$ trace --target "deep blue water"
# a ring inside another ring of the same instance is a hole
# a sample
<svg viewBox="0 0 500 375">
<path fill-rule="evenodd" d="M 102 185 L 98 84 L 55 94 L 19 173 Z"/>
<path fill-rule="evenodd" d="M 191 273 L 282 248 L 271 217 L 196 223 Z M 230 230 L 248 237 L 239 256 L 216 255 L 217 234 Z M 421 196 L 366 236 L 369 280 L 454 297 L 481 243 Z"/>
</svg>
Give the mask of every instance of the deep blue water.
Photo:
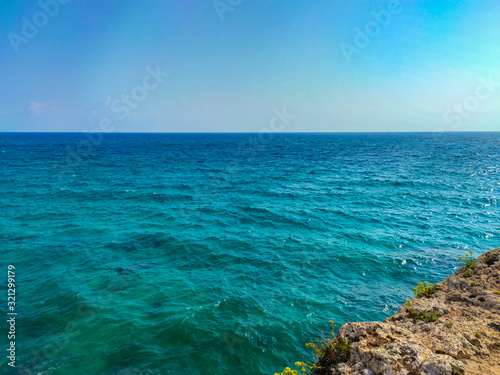
<svg viewBox="0 0 500 375">
<path fill-rule="evenodd" d="M 4 268 L 2 300 L 6 300 L 6 265 L 15 264 L 17 293 L 17 367 L 13 374 L 219 374 L 271 374 L 308 357 L 304 343 L 319 337 L 318 329 L 327 329 L 330 318 L 339 325 L 352 320 L 380 320 L 393 314 L 419 281 L 437 282 L 457 269 L 457 257 L 472 249 L 475 255 L 499 246 L 500 133 L 464 133 L 460 134 L 276 134 L 263 139 L 247 134 L 105 134 L 101 144 L 90 149 L 78 144 L 87 139 L 81 134 L 0 134 L 0 266 Z M 1 335 L 2 348 L 7 346 L 6 334 Z M 6 368 L 6 358 L 2 355 L 0 367 Z M 5 317 L 6 302 L 1 305 Z"/>
</svg>

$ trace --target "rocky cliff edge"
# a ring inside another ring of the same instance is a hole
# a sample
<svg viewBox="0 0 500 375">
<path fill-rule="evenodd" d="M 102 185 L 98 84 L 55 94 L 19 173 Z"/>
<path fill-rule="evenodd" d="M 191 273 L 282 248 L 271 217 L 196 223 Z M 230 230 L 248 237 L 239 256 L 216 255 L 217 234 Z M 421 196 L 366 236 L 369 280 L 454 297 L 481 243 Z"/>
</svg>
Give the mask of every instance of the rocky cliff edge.
<svg viewBox="0 0 500 375">
<path fill-rule="evenodd" d="M 328 371 L 333 375 L 414 375 L 421 374 L 444 375 L 500 375 L 500 247 L 482 255 L 468 266 L 459 269 L 452 275 L 428 290 L 428 296 L 416 297 L 402 306 L 395 315 L 381 322 L 348 323 L 341 327 L 336 337 L 340 340 L 347 339 L 352 346 L 348 362 L 332 365 Z"/>
</svg>

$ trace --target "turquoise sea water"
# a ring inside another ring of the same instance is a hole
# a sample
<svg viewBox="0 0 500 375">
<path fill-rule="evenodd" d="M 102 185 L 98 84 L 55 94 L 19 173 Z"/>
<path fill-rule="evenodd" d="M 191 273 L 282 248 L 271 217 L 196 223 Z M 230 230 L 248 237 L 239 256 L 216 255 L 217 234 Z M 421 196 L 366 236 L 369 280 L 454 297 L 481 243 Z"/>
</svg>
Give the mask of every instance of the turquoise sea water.
<svg viewBox="0 0 500 375">
<path fill-rule="evenodd" d="M 457 269 L 457 257 L 472 249 L 476 255 L 499 246 L 500 133 L 465 133 L 461 134 L 275 134 L 265 138 L 247 134 L 105 134 L 99 147 L 84 147 L 82 134 L 0 134 L 0 265 L 3 269 L 1 314 L 6 317 L 7 265 L 16 266 L 16 344 L 17 368 L 11 374 L 213 374 L 273 374 L 296 361 L 310 358 L 303 344 L 320 336 L 318 329 L 327 329 L 330 318 L 339 325 L 352 320 L 381 320 L 397 311 L 419 281 L 437 282 Z M 8 344 L 6 323 L 0 339 L 5 354 Z M 1 355 L 0 370 L 7 369 L 5 356 Z"/>
</svg>

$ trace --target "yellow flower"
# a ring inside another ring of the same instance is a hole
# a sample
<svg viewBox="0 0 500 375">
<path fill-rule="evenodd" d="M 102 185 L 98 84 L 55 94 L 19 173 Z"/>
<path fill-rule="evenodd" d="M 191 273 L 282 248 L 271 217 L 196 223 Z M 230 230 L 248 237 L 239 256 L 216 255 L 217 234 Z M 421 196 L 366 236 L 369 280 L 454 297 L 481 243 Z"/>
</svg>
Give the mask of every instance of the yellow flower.
<svg viewBox="0 0 500 375">
<path fill-rule="evenodd" d="M 333 325 L 334 323 L 333 319 L 332 321 L 331 319 L 329 322 L 330 325 Z"/>
</svg>

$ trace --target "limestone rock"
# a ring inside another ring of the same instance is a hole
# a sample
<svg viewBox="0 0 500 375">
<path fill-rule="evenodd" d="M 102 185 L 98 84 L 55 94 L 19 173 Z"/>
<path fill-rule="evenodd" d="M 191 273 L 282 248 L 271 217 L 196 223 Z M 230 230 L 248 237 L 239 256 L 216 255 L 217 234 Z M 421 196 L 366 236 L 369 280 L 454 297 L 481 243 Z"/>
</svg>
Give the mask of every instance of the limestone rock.
<svg viewBox="0 0 500 375">
<path fill-rule="evenodd" d="M 464 276 L 465 268 L 461 268 L 443 281 L 437 284 L 442 290 L 429 298 L 417 297 L 410 301 L 416 311 L 435 312 L 441 314 L 438 321 L 428 323 L 416 321 L 408 309 L 408 303 L 404 304 L 395 315 L 381 322 L 349 323 L 340 328 L 338 335 L 339 340 L 346 339 L 353 345 L 348 363 L 333 364 L 330 370 L 332 375 L 416 375 L 420 374 L 439 375 L 500 375 L 500 248 L 485 253 L 476 260 L 476 267 L 469 278 Z"/>
</svg>

